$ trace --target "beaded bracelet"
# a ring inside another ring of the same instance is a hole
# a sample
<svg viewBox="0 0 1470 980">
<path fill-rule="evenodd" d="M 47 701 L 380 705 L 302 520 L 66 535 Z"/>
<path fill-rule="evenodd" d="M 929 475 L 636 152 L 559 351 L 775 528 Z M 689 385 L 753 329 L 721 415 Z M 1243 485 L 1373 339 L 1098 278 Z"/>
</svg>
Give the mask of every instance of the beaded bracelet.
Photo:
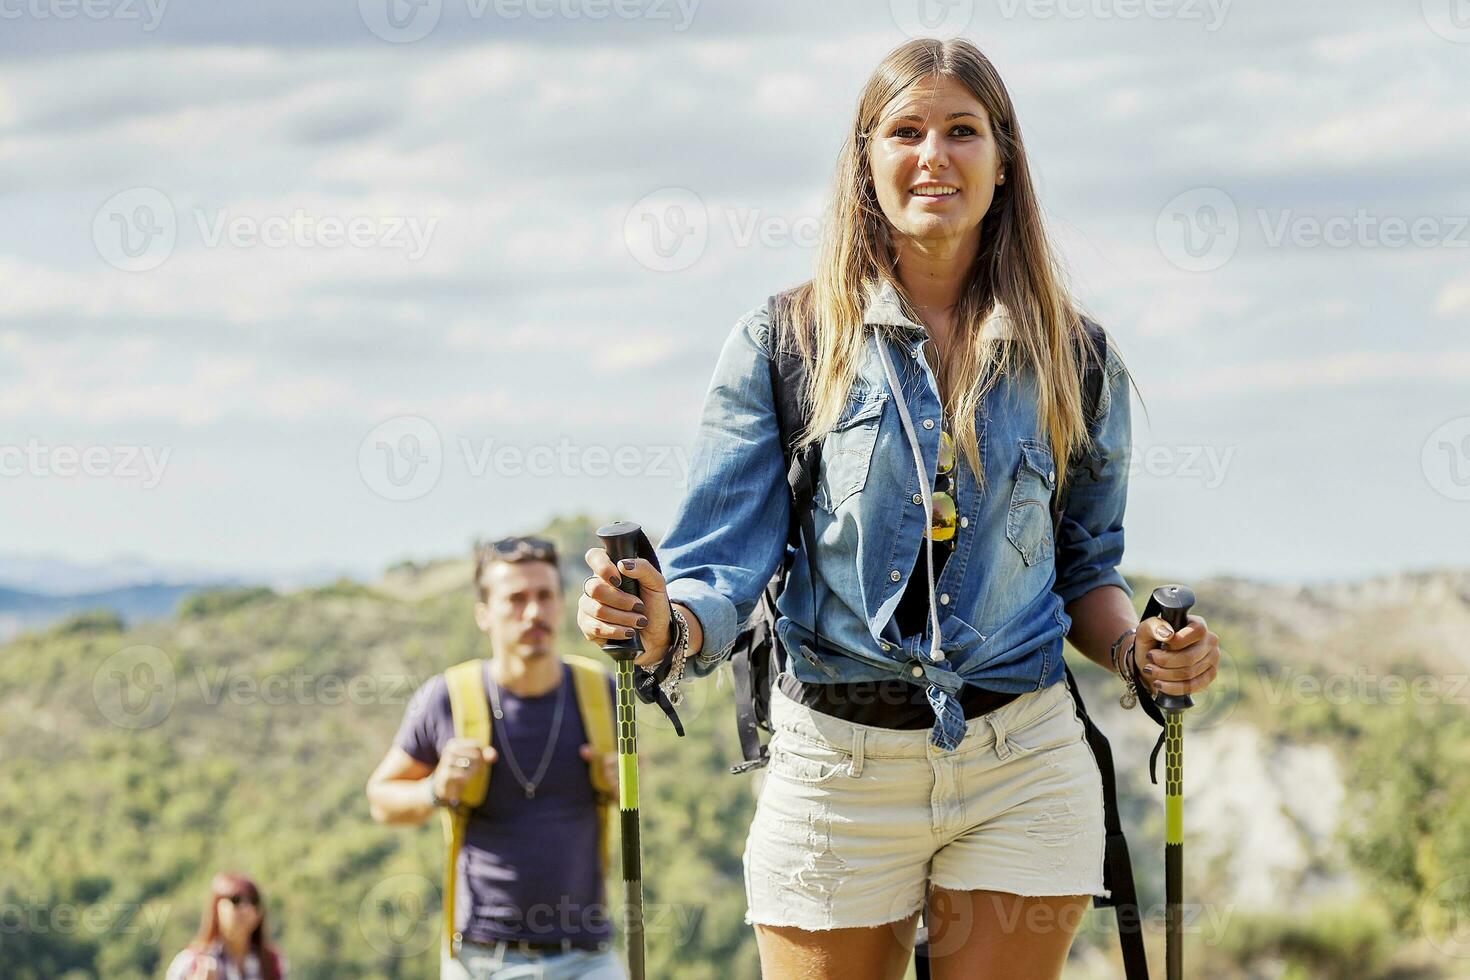
<svg viewBox="0 0 1470 980">
<path fill-rule="evenodd" d="M 683 699 L 683 693 L 679 686 L 683 676 L 687 655 L 689 635 L 688 624 L 682 612 L 671 605 L 671 623 L 674 633 L 668 656 L 671 662 L 671 667 L 660 685 L 672 706 L 678 707 Z"/>
<path fill-rule="evenodd" d="M 1136 628 L 1130 628 L 1118 637 L 1111 646 L 1110 656 L 1114 672 L 1119 674 L 1125 685 L 1125 690 L 1118 701 L 1123 709 L 1131 709 L 1137 706 L 1138 700 L 1137 684 L 1133 675 L 1134 669 L 1131 659 L 1133 648 L 1133 643 L 1124 658 L 1127 663 L 1119 663 L 1119 647 L 1125 639 L 1136 635 Z"/>
</svg>

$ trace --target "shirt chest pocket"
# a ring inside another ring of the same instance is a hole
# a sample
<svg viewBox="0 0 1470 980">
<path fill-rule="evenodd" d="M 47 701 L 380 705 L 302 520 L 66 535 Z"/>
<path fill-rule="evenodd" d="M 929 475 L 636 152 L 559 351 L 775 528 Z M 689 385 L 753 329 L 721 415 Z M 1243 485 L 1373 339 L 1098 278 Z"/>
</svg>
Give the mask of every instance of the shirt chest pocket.
<svg viewBox="0 0 1470 980">
<path fill-rule="evenodd" d="M 1020 553 L 1026 565 L 1031 566 L 1053 558 L 1051 504 L 1056 482 L 1054 457 L 1048 445 L 1032 440 L 1019 440 L 1020 454 L 1008 513 L 1006 534 L 1008 539 Z"/>
<path fill-rule="evenodd" d="M 821 454 L 821 465 L 814 502 L 830 514 L 866 485 L 879 430 L 884 404 L 889 394 L 881 390 L 854 394 L 834 429 L 825 436 Z"/>
</svg>

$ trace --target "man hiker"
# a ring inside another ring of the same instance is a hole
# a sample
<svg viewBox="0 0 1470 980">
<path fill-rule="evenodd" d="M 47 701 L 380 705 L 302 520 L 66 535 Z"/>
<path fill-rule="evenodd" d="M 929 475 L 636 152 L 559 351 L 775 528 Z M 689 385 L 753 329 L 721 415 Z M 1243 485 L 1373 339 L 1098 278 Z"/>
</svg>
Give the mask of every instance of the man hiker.
<svg viewBox="0 0 1470 980">
<path fill-rule="evenodd" d="M 555 643 L 565 600 L 554 546 L 546 540 L 516 537 L 476 549 L 474 621 L 489 640 L 491 657 L 455 666 L 425 682 L 413 696 L 393 743 L 365 787 L 374 821 L 393 826 L 419 826 L 437 812 L 444 814 L 447 847 L 441 980 L 484 980 L 516 978 L 622 980 L 626 974 L 612 947 L 612 919 L 605 896 L 609 804 L 617 802 L 612 677 L 604 665 L 588 658 L 558 656 Z"/>
</svg>

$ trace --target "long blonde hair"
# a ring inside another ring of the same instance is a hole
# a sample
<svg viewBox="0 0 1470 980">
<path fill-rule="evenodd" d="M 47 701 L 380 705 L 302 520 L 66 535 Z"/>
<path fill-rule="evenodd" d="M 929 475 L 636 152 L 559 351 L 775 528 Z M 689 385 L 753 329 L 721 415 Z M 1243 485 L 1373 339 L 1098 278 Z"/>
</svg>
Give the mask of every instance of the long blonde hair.
<svg viewBox="0 0 1470 980">
<path fill-rule="evenodd" d="M 892 283 L 909 318 L 919 323 L 898 280 L 890 227 L 874 193 L 867 148 L 886 107 L 918 81 L 949 76 L 964 85 L 987 110 L 1006 181 L 996 186 L 978 251 L 956 307 L 954 339 L 938 374 L 941 400 L 954 419 L 956 444 L 982 486 L 984 479 L 974 421 L 978 409 L 998 378 L 1029 365 L 1036 377 L 1041 425 L 1059 462 L 1087 443 L 1076 346 L 1087 337 L 1046 237 L 1013 104 L 994 66 L 978 48 L 964 40 L 914 39 L 889 52 L 863 86 L 853 124 L 842 147 L 813 279 L 792 292 L 792 319 L 797 350 L 811 365 L 806 393 L 810 422 L 797 438 L 800 446 L 820 439 L 839 421 L 865 350 L 863 318 L 868 289 L 882 281 Z M 1011 344 L 981 341 L 981 326 L 998 302 L 1009 313 Z"/>
</svg>

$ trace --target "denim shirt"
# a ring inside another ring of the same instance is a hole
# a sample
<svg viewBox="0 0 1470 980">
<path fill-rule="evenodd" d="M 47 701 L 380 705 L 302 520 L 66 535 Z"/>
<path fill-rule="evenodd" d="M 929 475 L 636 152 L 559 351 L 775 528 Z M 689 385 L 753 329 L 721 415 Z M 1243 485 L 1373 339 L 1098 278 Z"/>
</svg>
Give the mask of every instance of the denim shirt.
<svg viewBox="0 0 1470 980">
<path fill-rule="evenodd" d="M 1063 678 L 1062 643 L 1072 623 L 1063 606 L 1101 585 L 1133 593 L 1120 573 L 1131 432 L 1126 373 L 1111 346 L 1107 352 L 1092 465 L 1073 470 L 1065 519 L 1054 544 L 1050 503 L 1057 479 L 1055 457 L 1038 418 L 1035 379 L 1028 369 L 998 380 L 975 417 L 986 486 L 982 492 L 962 454 L 954 470 L 959 523 L 952 552 L 934 586 L 939 631 L 901 637 L 892 617 L 911 573 L 928 573 L 923 547 L 940 438 L 941 405 L 935 378 L 922 351 L 928 331 L 903 315 L 892 284 L 870 287 L 864 315 L 866 351 L 843 413 L 823 444 L 815 501 L 816 565 L 821 651 L 813 650 L 813 596 L 803 544 L 790 568 L 778 608 L 777 632 L 789 656 L 788 670 L 805 683 L 835 683 L 903 677 L 924 686 L 937 718 L 929 742 L 952 751 L 965 729 L 956 695 L 964 683 L 1004 692 L 1037 691 Z M 790 505 L 770 378 L 770 322 L 765 304 L 741 317 L 725 341 L 705 401 L 692 455 L 689 487 L 659 548 L 670 599 L 692 609 L 703 627 L 703 647 L 687 664 L 693 674 L 707 676 L 724 659 L 785 553 Z M 905 425 L 878 345 L 884 345 L 911 421 Z M 1001 309 L 985 323 L 986 336 L 1003 340 L 1009 329 Z M 917 445 L 927 475 L 922 484 L 912 448 Z M 900 339 L 872 328 L 894 326 Z"/>
</svg>

